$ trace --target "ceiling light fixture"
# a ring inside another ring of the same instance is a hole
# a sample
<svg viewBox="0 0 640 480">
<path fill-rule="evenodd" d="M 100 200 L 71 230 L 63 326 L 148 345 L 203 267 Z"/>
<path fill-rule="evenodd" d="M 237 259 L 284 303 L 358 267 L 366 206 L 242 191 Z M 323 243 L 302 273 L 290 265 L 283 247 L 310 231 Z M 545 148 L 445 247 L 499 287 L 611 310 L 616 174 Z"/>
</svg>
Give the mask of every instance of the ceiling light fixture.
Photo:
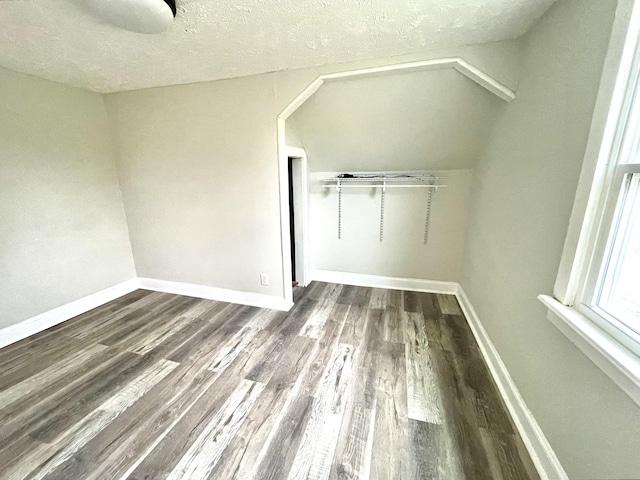
<svg viewBox="0 0 640 480">
<path fill-rule="evenodd" d="M 92 11 L 102 19 L 111 24 L 124 29 L 140 33 L 160 33 L 169 29 L 176 15 L 176 5 L 174 0 L 86 0 L 86 3 Z"/>
</svg>

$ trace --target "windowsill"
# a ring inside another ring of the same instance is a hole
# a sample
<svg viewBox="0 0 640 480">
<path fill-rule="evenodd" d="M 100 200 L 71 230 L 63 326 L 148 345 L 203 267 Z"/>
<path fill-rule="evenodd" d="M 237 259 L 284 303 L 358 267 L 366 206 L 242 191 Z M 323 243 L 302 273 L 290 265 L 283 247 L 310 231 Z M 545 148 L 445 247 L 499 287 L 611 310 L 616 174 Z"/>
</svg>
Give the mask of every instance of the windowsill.
<svg viewBox="0 0 640 480">
<path fill-rule="evenodd" d="M 590 320 L 575 309 L 564 305 L 553 297 L 546 295 L 539 295 L 538 299 L 549 309 L 548 319 L 593 362 L 622 389 L 629 395 L 634 402 L 640 406 L 640 359 L 617 341 L 598 327 Z"/>
</svg>

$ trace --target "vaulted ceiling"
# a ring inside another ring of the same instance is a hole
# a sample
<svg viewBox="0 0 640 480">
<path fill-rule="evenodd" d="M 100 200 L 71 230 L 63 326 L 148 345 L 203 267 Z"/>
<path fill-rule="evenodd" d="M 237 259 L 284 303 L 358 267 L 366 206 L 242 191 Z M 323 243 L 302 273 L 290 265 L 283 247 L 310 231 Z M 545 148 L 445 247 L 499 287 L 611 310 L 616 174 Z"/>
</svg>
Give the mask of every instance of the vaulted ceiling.
<svg viewBox="0 0 640 480">
<path fill-rule="evenodd" d="M 516 38 L 526 31 L 555 0 L 215 0 L 177 0 L 178 15 L 171 29 L 161 34 L 149 35 L 129 32 L 104 23 L 93 15 L 83 0 L 2 0 L 0 4 L 0 66 L 102 93 L 195 82 L 356 60 L 388 57 L 438 48 Z"/>
</svg>

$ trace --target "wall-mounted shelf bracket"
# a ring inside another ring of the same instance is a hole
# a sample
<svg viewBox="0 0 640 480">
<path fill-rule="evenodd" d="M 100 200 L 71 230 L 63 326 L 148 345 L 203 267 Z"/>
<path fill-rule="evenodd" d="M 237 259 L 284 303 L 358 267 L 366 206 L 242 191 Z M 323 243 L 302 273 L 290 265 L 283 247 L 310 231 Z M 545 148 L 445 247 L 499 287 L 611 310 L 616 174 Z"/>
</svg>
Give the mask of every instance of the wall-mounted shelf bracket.
<svg viewBox="0 0 640 480">
<path fill-rule="evenodd" d="M 383 241 L 384 233 L 385 205 L 387 188 L 427 188 L 427 204 L 424 229 L 423 244 L 427 244 L 429 229 L 433 192 L 448 186 L 438 183 L 440 178 L 431 174 L 379 174 L 342 174 L 336 177 L 325 179 L 322 186 L 326 188 L 336 188 L 338 195 L 338 239 L 342 239 L 342 214 L 343 202 L 342 197 L 344 188 L 372 188 L 381 190 L 379 229 L 379 242 Z"/>
</svg>

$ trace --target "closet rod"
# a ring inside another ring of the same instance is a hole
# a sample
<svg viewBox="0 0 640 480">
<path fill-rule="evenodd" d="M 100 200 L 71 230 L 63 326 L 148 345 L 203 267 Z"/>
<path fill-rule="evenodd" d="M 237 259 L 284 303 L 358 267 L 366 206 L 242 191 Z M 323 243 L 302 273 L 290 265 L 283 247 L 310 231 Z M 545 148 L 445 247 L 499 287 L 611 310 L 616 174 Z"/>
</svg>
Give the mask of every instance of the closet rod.
<svg viewBox="0 0 640 480">
<path fill-rule="evenodd" d="M 447 187 L 447 185 L 435 185 L 421 184 L 403 185 L 389 184 L 385 185 L 375 184 L 360 185 L 350 184 L 344 184 L 323 184 L 322 186 L 325 188 L 429 188 L 436 189 L 440 188 Z"/>
</svg>

